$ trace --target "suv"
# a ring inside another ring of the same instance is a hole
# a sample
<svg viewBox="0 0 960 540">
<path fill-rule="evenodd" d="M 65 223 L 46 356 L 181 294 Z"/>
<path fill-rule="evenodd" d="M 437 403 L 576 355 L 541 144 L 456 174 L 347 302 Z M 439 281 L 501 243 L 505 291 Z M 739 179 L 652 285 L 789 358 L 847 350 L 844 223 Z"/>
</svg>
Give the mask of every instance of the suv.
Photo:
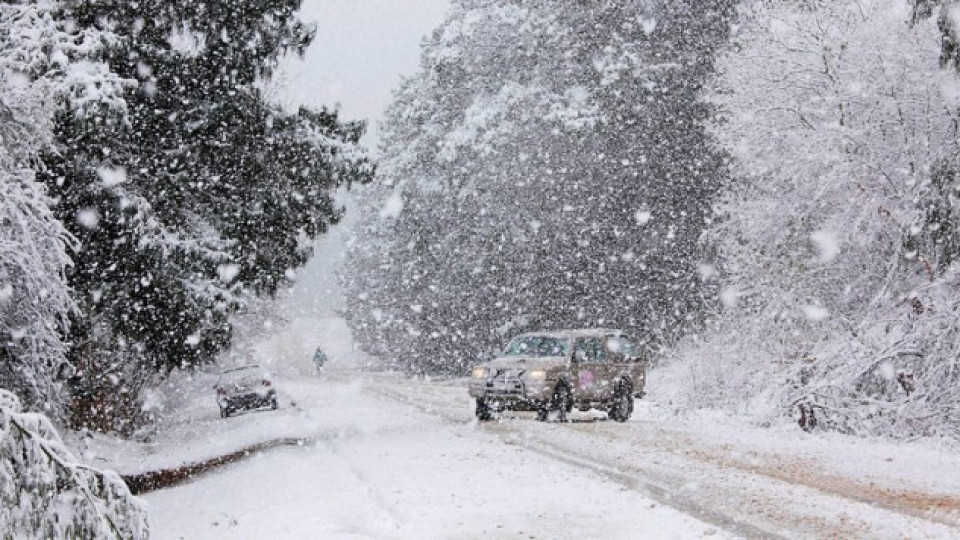
<svg viewBox="0 0 960 540">
<path fill-rule="evenodd" d="M 575 407 L 583 411 L 595 408 L 606 411 L 610 419 L 623 423 L 632 415 L 635 397 L 642 397 L 646 375 L 646 363 L 632 340 L 619 330 L 588 329 L 553 332 L 537 332 L 522 334 L 512 339 L 498 358 L 472 369 L 469 393 L 476 401 L 476 417 L 482 421 L 492 420 L 494 412 L 505 410 L 536 411 L 538 420 L 545 421 L 553 413 L 559 421 L 565 421 L 567 413 Z"/>
<path fill-rule="evenodd" d="M 221 374 L 215 387 L 221 417 L 229 417 L 234 411 L 267 407 L 274 409 L 278 409 L 278 399 L 269 374 L 266 370 L 258 365 L 251 365 L 225 370 Z"/>
</svg>

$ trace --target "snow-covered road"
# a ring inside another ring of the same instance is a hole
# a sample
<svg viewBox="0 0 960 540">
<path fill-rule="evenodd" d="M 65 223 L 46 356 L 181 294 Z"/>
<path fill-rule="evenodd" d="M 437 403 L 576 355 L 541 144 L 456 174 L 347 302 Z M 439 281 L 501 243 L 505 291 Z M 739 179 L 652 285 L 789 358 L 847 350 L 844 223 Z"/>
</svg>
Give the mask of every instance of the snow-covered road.
<svg viewBox="0 0 960 540">
<path fill-rule="evenodd" d="M 314 421 L 319 435 L 316 442 L 303 447 L 268 451 L 187 484 L 147 495 L 155 538 L 162 538 L 656 538 L 726 537 L 717 527 L 654 500 L 608 476 L 513 444 L 468 420 L 460 423 L 385 396 L 384 388 L 407 392 L 416 390 L 406 385 L 386 386 L 382 380 L 376 384 L 337 382 L 293 385 L 305 421 Z M 324 393 L 337 399 L 311 399 L 309 392 Z M 467 414 L 463 399 L 452 405 Z"/>
<path fill-rule="evenodd" d="M 878 443 L 830 435 L 810 436 L 788 425 L 763 429 L 751 428 L 729 418 L 707 418 L 702 422 L 682 421 L 656 410 L 656 404 L 640 401 L 634 418 L 625 424 L 606 421 L 602 412 L 576 413 L 570 424 L 543 424 L 533 421 L 531 414 L 513 414 L 498 422 L 480 426 L 485 432 L 497 434 L 502 441 L 617 481 L 623 486 L 706 521 L 731 534 L 750 537 L 787 537 L 960 538 L 960 455 L 929 447 Z M 462 401 L 463 383 L 400 384 L 386 377 L 367 381 L 372 390 L 458 423 L 470 422 L 469 408 L 452 405 Z"/>
<path fill-rule="evenodd" d="M 953 538 L 960 536 L 959 477 L 943 471 L 960 469 L 957 455 L 929 449 L 829 439 L 774 429 L 730 430 L 726 425 L 672 425 L 642 401 L 635 418 L 624 425 L 606 421 L 602 413 L 578 413 L 570 424 L 538 423 L 525 414 L 510 415 L 497 422 L 478 424 L 473 418 L 462 381 L 423 382 L 382 375 L 343 373 L 325 380 L 305 378 L 282 382 L 294 406 L 275 412 L 256 413 L 206 424 L 208 443 L 251 438 L 251 428 L 268 429 L 272 421 L 311 439 L 306 446 L 268 451 L 176 487 L 147 495 L 156 538 L 692 538 L 705 536 L 798 537 Z"/>
</svg>

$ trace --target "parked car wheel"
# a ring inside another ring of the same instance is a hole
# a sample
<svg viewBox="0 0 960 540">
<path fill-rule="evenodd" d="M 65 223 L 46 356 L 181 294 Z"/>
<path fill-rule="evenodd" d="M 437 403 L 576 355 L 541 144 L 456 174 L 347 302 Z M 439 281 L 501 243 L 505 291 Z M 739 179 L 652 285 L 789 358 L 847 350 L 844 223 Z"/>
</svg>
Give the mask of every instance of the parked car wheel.
<svg viewBox="0 0 960 540">
<path fill-rule="evenodd" d="M 550 410 L 549 408 L 549 404 L 543 404 L 538 406 L 536 412 L 536 417 L 537 421 L 546 422 L 549 418 L 549 414 Z"/>
<path fill-rule="evenodd" d="M 476 416 L 479 421 L 488 421 L 493 420 L 493 414 L 491 409 L 484 399 L 481 398 L 477 398 L 475 412 Z"/>
<path fill-rule="evenodd" d="M 608 412 L 608 417 L 613 420 L 619 422 L 626 422 L 632 414 L 634 406 L 632 385 L 627 380 L 621 380 L 613 396 L 613 402 Z"/>
</svg>

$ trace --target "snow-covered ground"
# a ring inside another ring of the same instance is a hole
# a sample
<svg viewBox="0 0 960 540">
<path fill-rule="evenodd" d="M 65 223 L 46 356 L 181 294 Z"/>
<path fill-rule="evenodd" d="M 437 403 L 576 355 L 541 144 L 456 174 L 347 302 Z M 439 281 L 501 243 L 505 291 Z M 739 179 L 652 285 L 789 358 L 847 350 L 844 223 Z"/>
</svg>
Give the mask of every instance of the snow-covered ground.
<svg viewBox="0 0 960 540">
<path fill-rule="evenodd" d="M 299 386 L 298 391 L 335 396 L 335 400 L 316 400 L 302 418 L 323 434 L 310 445 L 264 453 L 182 486 L 147 495 L 156 538 L 690 538 L 708 535 L 725 536 L 712 525 L 661 504 L 602 475 L 525 450 L 470 422 L 453 424 L 417 408 L 381 397 L 362 382 L 319 381 Z M 463 400 L 453 406 L 465 409 Z"/>
<path fill-rule="evenodd" d="M 746 536 L 918 538 L 960 538 L 960 456 L 953 450 L 929 444 L 898 444 L 853 439 L 834 435 L 806 434 L 790 424 L 760 429 L 723 417 L 678 418 L 665 412 L 654 403 L 639 401 L 635 415 L 626 425 L 606 421 L 601 413 L 578 413 L 570 424 L 540 424 L 529 414 L 512 414 L 479 429 L 498 434 L 505 443 L 618 480 L 624 486 L 715 523 L 719 527 Z M 454 423 L 469 423 L 469 413 L 461 406 L 465 392 L 462 382 L 402 384 L 384 378 L 367 381 L 372 390 L 407 403 L 417 403 L 424 410 L 442 416 Z"/>
<path fill-rule="evenodd" d="M 197 477 L 187 483 L 145 495 L 155 538 L 674 538 L 742 536 L 920 538 L 960 538 L 960 458 L 955 449 L 930 443 L 898 444 L 808 433 L 786 424 L 761 429 L 719 414 L 679 418 L 655 403 L 640 400 L 634 418 L 624 424 L 607 421 L 603 412 L 575 413 L 572 423 L 539 423 L 526 413 L 506 414 L 494 423 L 475 422 L 463 380 L 424 381 L 361 370 L 369 363 L 353 350 L 336 322 L 301 321 L 257 349 L 258 358 L 277 373 L 275 383 L 281 394 L 281 410 L 253 412 L 221 420 L 213 398 L 213 373 L 173 379 L 158 400 L 166 415 L 156 434 L 148 442 L 122 442 L 102 437 L 72 438 L 88 463 L 130 474 L 194 463 L 277 439 L 300 440 L 303 445 L 278 447 Z M 318 339 L 331 353 L 331 363 L 318 375 L 305 359 Z"/>
</svg>

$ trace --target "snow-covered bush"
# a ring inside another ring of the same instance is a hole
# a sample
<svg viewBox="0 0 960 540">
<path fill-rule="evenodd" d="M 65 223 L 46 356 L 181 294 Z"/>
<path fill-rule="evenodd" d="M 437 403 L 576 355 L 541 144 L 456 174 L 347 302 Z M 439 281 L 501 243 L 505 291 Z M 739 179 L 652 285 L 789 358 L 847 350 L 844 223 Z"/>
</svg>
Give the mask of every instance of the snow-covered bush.
<svg viewBox="0 0 960 540">
<path fill-rule="evenodd" d="M 144 505 L 130 493 L 125 483 L 113 472 L 96 470 L 77 463 L 47 418 L 41 415 L 21 412 L 19 400 L 6 390 L 0 390 L 0 535 L 4 538 L 31 539 L 83 538 L 136 540 L 148 538 L 149 532 Z"/>
<path fill-rule="evenodd" d="M 731 155 L 737 180 L 717 207 L 718 223 L 707 234 L 720 248 L 725 310 L 709 333 L 679 349 L 691 373 L 704 374 L 708 367 L 721 374 L 693 388 L 674 383 L 663 397 L 684 403 L 742 409 L 748 403 L 766 404 L 753 412 L 766 416 L 784 414 L 801 405 L 811 407 L 821 426 L 857 434 L 958 436 L 960 392 L 956 269 L 944 250 L 943 233 L 943 204 L 951 205 L 958 193 L 943 195 L 944 171 L 957 170 L 957 74 L 939 68 L 940 36 L 935 20 L 911 23 L 911 7 L 903 0 L 845 0 L 803 3 L 758 1 L 746 3 L 734 45 L 718 62 L 718 82 L 710 97 L 723 113 L 712 125 L 714 135 Z M 673 367 L 673 377 L 680 377 L 684 368 Z"/>
</svg>

